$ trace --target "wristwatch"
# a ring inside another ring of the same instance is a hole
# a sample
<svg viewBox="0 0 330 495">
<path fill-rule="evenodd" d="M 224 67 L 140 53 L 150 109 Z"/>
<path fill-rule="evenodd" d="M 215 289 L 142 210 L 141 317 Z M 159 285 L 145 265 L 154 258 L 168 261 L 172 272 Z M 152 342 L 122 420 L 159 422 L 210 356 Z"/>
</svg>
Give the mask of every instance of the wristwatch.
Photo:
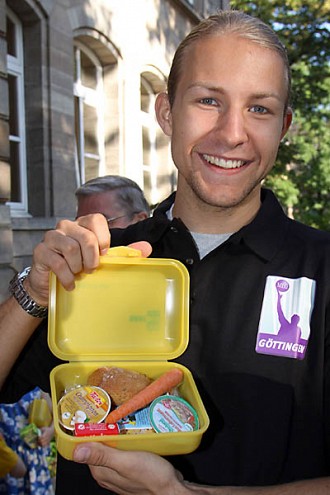
<svg viewBox="0 0 330 495">
<path fill-rule="evenodd" d="M 24 270 L 14 275 L 12 279 L 9 284 L 9 290 L 23 310 L 32 316 L 39 318 L 45 318 L 48 313 L 48 307 L 39 305 L 36 301 L 33 300 L 23 286 L 23 282 L 27 277 L 31 270 L 31 267 L 26 267 Z"/>
</svg>

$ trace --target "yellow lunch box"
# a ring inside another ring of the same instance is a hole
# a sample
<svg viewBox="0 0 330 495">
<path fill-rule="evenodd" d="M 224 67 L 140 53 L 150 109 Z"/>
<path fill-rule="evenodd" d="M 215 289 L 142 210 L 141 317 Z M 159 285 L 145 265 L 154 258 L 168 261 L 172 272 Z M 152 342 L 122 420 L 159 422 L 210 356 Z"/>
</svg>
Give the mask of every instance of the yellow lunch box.
<svg viewBox="0 0 330 495">
<path fill-rule="evenodd" d="M 50 376 L 55 432 L 58 451 L 65 458 L 72 459 L 75 447 L 80 443 L 88 441 L 98 441 L 123 450 L 140 450 L 153 452 L 162 455 L 175 455 L 193 452 L 199 445 L 203 435 L 209 425 L 209 419 L 190 371 L 182 365 L 169 361 L 181 355 L 188 345 L 189 331 L 189 274 L 184 265 L 175 259 L 142 258 L 139 251 L 126 247 L 110 248 L 107 255 L 101 257 L 99 267 L 91 274 L 82 273 L 77 276 L 75 290 L 68 292 L 63 288 L 55 275 L 51 272 L 48 329 L 48 345 L 55 355 L 66 362 L 54 368 Z M 76 436 L 62 428 L 59 422 L 58 404 L 65 390 L 85 385 L 91 372 L 102 366 L 115 366 L 141 372 L 154 379 L 175 366 L 183 371 L 184 379 L 179 388 L 180 396 L 192 405 L 198 415 L 199 429 L 192 431 L 159 433 L 149 432 L 134 435 Z"/>
</svg>

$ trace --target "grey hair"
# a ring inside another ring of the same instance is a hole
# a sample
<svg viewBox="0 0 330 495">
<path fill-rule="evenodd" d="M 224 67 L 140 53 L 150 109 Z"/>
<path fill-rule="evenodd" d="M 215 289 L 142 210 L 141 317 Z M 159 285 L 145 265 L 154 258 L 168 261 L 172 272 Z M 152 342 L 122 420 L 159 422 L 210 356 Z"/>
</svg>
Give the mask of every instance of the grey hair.
<svg viewBox="0 0 330 495">
<path fill-rule="evenodd" d="M 287 98 L 285 104 L 285 110 L 288 106 L 290 101 L 291 89 L 291 72 L 287 53 L 286 49 L 273 29 L 259 18 L 253 17 L 241 11 L 235 10 L 225 10 L 210 16 L 202 21 L 196 26 L 191 31 L 183 40 L 178 47 L 174 56 L 168 80 L 168 85 L 167 89 L 170 106 L 173 105 L 179 80 L 183 69 L 184 57 L 189 46 L 201 39 L 232 33 L 256 43 L 264 47 L 277 52 L 283 60 L 285 68 L 287 87 Z"/>
<path fill-rule="evenodd" d="M 107 175 L 94 178 L 86 182 L 75 191 L 75 195 L 77 199 L 83 196 L 87 196 L 109 191 L 116 191 L 116 198 L 120 206 L 127 215 L 132 215 L 136 213 L 145 212 L 150 216 L 150 207 L 146 199 L 142 190 L 137 183 L 130 179 L 129 178 L 117 175 Z"/>
</svg>

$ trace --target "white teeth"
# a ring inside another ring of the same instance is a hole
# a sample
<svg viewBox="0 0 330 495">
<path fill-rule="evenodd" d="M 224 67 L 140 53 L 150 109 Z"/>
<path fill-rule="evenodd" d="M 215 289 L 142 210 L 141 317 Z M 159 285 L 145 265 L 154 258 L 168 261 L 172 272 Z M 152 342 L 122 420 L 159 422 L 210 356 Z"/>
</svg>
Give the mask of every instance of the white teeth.
<svg viewBox="0 0 330 495">
<path fill-rule="evenodd" d="M 227 169 L 233 169 L 241 167 L 245 162 L 241 160 L 227 160 L 213 156 L 205 154 L 203 154 L 203 158 L 210 163 L 219 167 Z"/>
</svg>

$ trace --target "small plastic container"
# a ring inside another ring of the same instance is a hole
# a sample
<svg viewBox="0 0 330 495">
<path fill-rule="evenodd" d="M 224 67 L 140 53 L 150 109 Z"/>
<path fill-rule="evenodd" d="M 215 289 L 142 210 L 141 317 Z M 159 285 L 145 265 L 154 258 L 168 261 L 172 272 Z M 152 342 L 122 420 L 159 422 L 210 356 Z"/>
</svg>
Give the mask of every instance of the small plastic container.
<svg viewBox="0 0 330 495">
<path fill-rule="evenodd" d="M 106 417 L 110 410 L 111 400 L 108 394 L 103 389 L 94 386 L 86 385 L 72 390 L 65 394 L 60 400 L 58 404 L 58 409 L 59 421 L 63 428 L 73 432 L 77 423 L 85 423 L 87 419 L 93 423 L 98 424 L 105 420 Z"/>
<path fill-rule="evenodd" d="M 79 274 L 76 279 L 76 288 L 70 292 L 64 290 L 54 274 L 50 278 L 50 293 L 48 331 L 49 347 L 56 356 L 68 362 L 55 367 L 52 371 L 50 377 L 54 424 L 58 450 L 63 457 L 72 459 L 74 449 L 80 442 L 91 441 L 91 437 L 75 436 L 63 430 L 59 423 L 58 403 L 66 390 L 86 384 L 89 375 L 96 369 L 103 366 L 116 366 L 141 372 L 153 379 L 175 366 L 183 371 L 184 378 L 178 392 L 197 412 L 200 427 L 196 431 L 160 433 L 150 432 L 139 435 L 122 435 L 96 436 L 92 439 L 125 450 L 142 450 L 164 455 L 172 455 L 190 453 L 198 447 L 204 433 L 209 425 L 209 420 L 192 375 L 186 367 L 170 361 L 182 354 L 188 345 L 189 327 L 188 309 L 189 305 L 189 274 L 184 265 L 177 260 L 141 257 L 140 252 L 126 247 L 110 248 L 107 255 L 101 257 L 98 269 L 91 274 Z"/>
</svg>

